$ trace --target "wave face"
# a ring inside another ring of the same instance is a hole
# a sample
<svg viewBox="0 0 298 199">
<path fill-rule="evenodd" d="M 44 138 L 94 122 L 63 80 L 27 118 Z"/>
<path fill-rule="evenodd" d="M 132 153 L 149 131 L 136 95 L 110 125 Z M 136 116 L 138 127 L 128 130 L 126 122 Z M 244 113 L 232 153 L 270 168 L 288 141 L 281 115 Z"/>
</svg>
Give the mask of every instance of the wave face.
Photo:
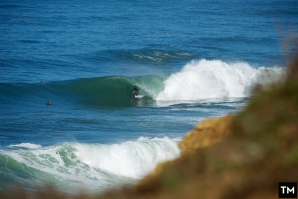
<svg viewBox="0 0 298 199">
<path fill-rule="evenodd" d="M 193 61 L 183 67 L 183 69 L 179 72 L 171 75 L 168 79 L 164 81 L 164 90 L 156 96 L 156 100 L 196 100 L 212 98 L 241 97 L 245 97 L 249 96 L 251 89 L 257 84 L 266 84 L 276 80 L 282 76 L 283 69 L 279 67 L 274 67 L 270 68 L 262 67 L 256 69 L 250 66 L 249 64 L 241 62 L 232 64 L 229 64 L 220 60 L 215 60 L 209 61 L 204 59 L 199 61 Z"/>
<path fill-rule="evenodd" d="M 19 147 L 23 149 L 7 151 L 5 150 L 0 151 L 0 181 L 5 182 L 6 186 L 17 184 L 30 188 L 43 186 L 47 183 L 52 183 L 59 188 L 74 191 L 78 188 L 87 189 L 91 191 L 99 191 L 108 187 L 118 186 L 125 183 L 132 183 L 139 179 L 155 168 L 155 165 L 159 162 L 174 158 L 178 156 L 179 150 L 177 145 L 178 139 L 160 138 L 149 139 L 142 137 L 135 141 L 129 141 L 119 144 L 111 144 L 113 145 L 100 144 L 65 143 L 47 147 L 39 147 L 32 149 L 33 144 L 28 143 L 12 146 L 15 148 Z"/>
<path fill-rule="evenodd" d="M 163 88 L 163 81 L 169 76 L 163 75 L 156 75 L 152 76 L 128 77 L 116 76 L 92 78 L 88 78 L 63 81 L 56 81 L 30 84 L 28 83 L 0 83 L 0 92 L 4 94 L 0 96 L 0 102 L 6 103 L 14 101 L 19 104 L 23 104 L 25 99 L 35 103 L 41 101 L 44 103 L 49 100 L 57 104 L 58 100 L 65 102 L 73 102 L 91 106 L 106 106 L 113 107 L 130 106 L 134 103 L 135 99 L 133 92 L 134 86 L 137 86 L 140 90 L 139 94 L 145 96 L 142 100 L 152 102 L 154 98 Z"/>
</svg>

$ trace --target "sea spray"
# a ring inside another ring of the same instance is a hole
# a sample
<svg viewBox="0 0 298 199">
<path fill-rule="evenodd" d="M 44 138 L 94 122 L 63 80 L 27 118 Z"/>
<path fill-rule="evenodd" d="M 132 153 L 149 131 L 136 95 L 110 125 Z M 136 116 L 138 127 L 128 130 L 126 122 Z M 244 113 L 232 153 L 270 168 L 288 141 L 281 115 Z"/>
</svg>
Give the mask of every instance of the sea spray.
<svg viewBox="0 0 298 199">
<path fill-rule="evenodd" d="M 242 97 L 248 97 L 251 90 L 257 83 L 261 84 L 265 84 L 269 82 L 274 81 L 281 76 L 284 70 L 280 67 L 276 67 L 266 68 L 267 67 L 254 68 L 247 63 L 239 62 L 231 64 L 218 60 L 213 60 L 209 61 L 204 59 L 199 61 L 192 61 L 183 67 L 181 71 L 173 74 L 169 78 L 164 81 L 164 90 L 156 96 L 156 100 L 166 100 L 170 101 L 179 100 L 196 100 L 212 98 Z"/>
</svg>

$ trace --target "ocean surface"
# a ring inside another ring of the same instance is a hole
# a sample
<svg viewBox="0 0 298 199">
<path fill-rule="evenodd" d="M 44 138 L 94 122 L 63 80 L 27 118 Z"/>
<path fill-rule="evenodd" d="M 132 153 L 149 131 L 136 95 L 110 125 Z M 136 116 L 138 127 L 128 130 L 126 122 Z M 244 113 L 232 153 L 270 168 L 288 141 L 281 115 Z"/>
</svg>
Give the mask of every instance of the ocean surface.
<svg viewBox="0 0 298 199">
<path fill-rule="evenodd" d="M 285 70 L 283 66 L 286 53 L 281 47 L 282 35 L 287 35 L 293 30 L 297 30 L 298 20 L 298 0 L 246 0 L 218 0 L 214 1 L 200 0 L 173 1 L 115 0 L 102 1 L 98 0 L 58 0 L 47 1 L 37 0 L 1 0 L 0 5 L 0 189 L 5 190 L 15 185 L 22 186 L 29 190 L 39 189 L 51 184 L 66 192 L 75 192 L 81 189 L 93 192 L 98 192 L 125 184 L 132 185 L 153 169 L 157 163 L 177 157 L 179 153 L 178 143 L 196 123 L 206 118 L 236 113 L 242 110 L 249 100 L 253 87 L 257 84 L 266 84 L 281 78 Z M 133 87 L 138 87 L 141 98 L 136 99 L 133 93 Z"/>
</svg>

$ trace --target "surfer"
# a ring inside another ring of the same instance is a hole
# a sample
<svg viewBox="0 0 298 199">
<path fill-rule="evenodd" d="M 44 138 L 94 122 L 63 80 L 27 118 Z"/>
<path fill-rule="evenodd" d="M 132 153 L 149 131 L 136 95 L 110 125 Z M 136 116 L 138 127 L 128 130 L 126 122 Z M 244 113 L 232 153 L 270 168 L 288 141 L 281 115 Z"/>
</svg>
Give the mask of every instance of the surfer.
<svg viewBox="0 0 298 199">
<path fill-rule="evenodd" d="M 49 102 L 48 100 L 47 105 L 50 106 L 51 104 L 50 100 Z"/>
<path fill-rule="evenodd" d="M 136 87 L 134 87 L 133 93 L 134 93 L 136 97 L 138 94 L 139 89 Z"/>
</svg>

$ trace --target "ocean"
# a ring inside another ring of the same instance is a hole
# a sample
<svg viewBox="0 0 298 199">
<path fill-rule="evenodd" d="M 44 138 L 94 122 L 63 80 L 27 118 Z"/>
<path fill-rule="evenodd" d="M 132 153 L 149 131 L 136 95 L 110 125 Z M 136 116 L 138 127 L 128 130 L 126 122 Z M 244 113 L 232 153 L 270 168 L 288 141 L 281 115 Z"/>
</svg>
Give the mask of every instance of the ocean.
<svg viewBox="0 0 298 199">
<path fill-rule="evenodd" d="M 218 117 L 239 112 L 248 102 L 255 84 L 265 85 L 282 77 L 285 71 L 284 64 L 287 53 L 282 47 L 283 36 L 287 36 L 298 27 L 298 0 L 245 1 L 235 0 L 228 1 L 220 0 L 213 1 L 201 0 L 172 1 L 114 0 L 102 1 L 98 0 L 74 1 L 2 0 L 0 7 L 0 189 L 5 190 L 17 185 L 29 190 L 41 189 L 50 184 L 63 191 L 71 193 L 81 190 L 92 192 L 99 192 L 124 185 L 132 185 L 155 168 L 157 163 L 179 157 L 178 143 L 192 127 L 205 118 Z M 133 91 L 134 87 L 138 87 L 141 98 L 135 98 Z"/>
</svg>

